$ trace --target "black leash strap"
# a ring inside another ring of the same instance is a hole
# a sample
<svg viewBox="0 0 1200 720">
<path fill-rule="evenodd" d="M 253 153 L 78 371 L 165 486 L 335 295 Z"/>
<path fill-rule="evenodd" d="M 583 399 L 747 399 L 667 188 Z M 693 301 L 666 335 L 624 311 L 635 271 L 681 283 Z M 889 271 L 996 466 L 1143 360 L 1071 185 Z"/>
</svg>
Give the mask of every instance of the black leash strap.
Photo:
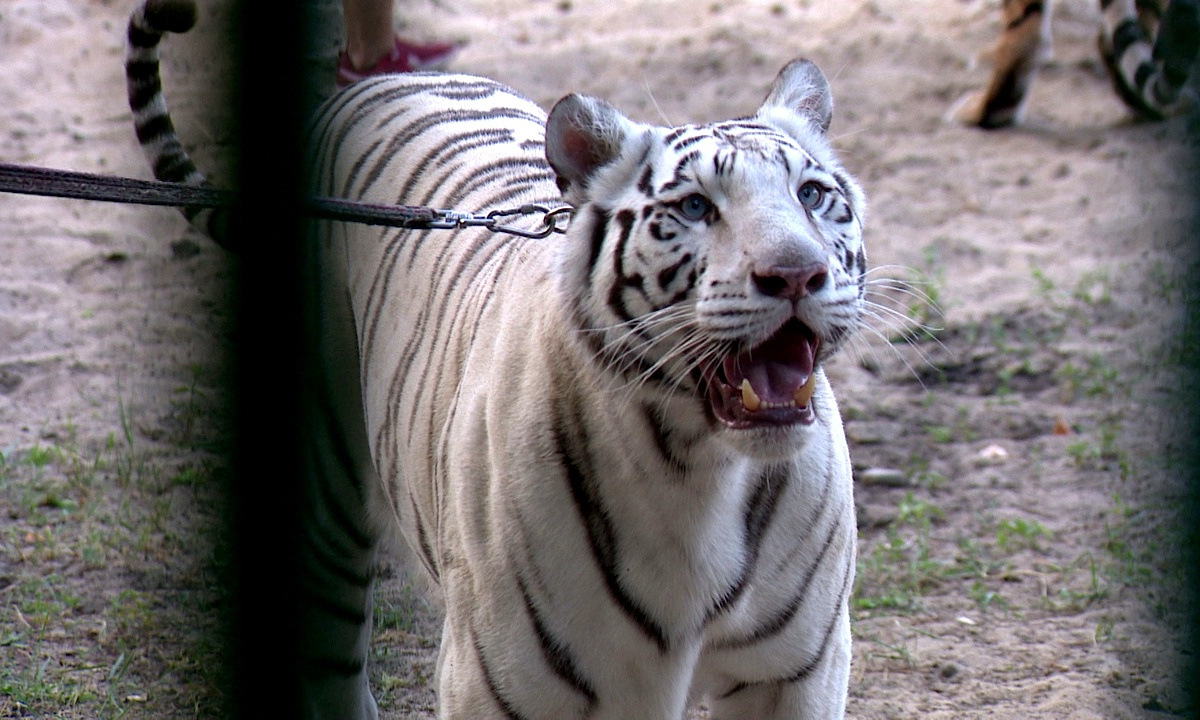
<svg viewBox="0 0 1200 720">
<path fill-rule="evenodd" d="M 67 198 L 161 206 L 184 207 L 231 207 L 237 204 L 235 194 L 229 191 L 212 188 L 125 178 L 117 178 L 78 172 L 0 163 L 0 191 L 6 192 Z"/>
<path fill-rule="evenodd" d="M 317 218 L 412 229 L 429 229 L 435 227 L 435 222 L 442 218 L 443 213 L 429 208 L 405 206 L 386 206 L 329 198 L 305 198 L 304 204 L 306 214 Z"/>
<path fill-rule="evenodd" d="M 4 192 L 65 198 L 184 208 L 234 208 L 240 204 L 236 192 L 209 187 L 107 176 L 78 172 L 0 163 L 0 192 Z M 321 219 L 409 229 L 451 229 L 478 226 L 494 231 L 534 238 L 563 232 L 572 210 L 569 206 L 526 205 L 516 209 L 495 211 L 484 215 L 403 205 L 381 205 L 330 198 L 317 197 L 304 199 L 305 214 Z M 498 221 L 504 217 L 541 214 L 541 228 L 529 229 L 502 224 Z"/>
</svg>

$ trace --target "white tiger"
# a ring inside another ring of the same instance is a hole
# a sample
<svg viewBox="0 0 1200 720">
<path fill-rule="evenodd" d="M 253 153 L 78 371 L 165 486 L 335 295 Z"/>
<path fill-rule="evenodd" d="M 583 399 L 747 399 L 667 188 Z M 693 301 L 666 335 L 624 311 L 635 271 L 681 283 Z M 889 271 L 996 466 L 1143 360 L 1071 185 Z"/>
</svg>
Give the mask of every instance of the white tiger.
<svg viewBox="0 0 1200 720">
<path fill-rule="evenodd" d="M 598 99 L 568 95 L 549 114 L 494 81 L 461 75 L 414 74 L 367 79 L 327 100 L 312 123 L 314 192 L 370 202 L 484 210 L 530 203 L 570 203 L 576 210 L 565 235 L 525 240 L 474 228 L 454 232 L 398 230 L 339 223 L 318 223 L 314 245 L 322 373 L 316 390 L 306 573 L 308 696 L 313 717 L 376 717 L 367 682 L 371 577 L 377 536 L 396 528 L 444 598 L 446 616 L 436 674 L 440 718 L 673 719 L 702 703 L 712 718 L 835 718 L 844 716 L 851 656 L 848 605 L 855 569 L 856 531 L 850 464 L 839 412 L 822 367 L 859 324 L 864 300 L 863 192 L 834 156 L 827 135 L 833 109 L 829 85 L 815 65 L 800 59 L 782 69 L 761 108 L 750 119 L 669 128 L 639 124 Z M 143 40 L 155 35 L 155 12 L 134 14 Z M 154 154 L 170 144 L 142 138 L 156 166 L 173 167 Z"/>
</svg>

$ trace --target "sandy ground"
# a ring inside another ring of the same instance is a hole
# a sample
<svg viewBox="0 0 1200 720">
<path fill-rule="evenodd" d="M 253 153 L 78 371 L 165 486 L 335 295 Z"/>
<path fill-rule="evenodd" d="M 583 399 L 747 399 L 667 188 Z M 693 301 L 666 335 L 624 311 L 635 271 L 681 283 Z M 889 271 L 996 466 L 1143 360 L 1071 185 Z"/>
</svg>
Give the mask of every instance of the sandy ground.
<svg viewBox="0 0 1200 720">
<path fill-rule="evenodd" d="M 942 119 L 956 99 L 984 82 L 988 67 L 976 60 L 999 31 L 999 2 L 760 1 L 422 0 L 403 7 L 406 33 L 468 41 L 454 68 L 506 81 L 544 106 L 573 90 L 606 98 L 638 120 L 675 123 L 743 115 L 756 107 L 778 68 L 798 54 L 817 60 L 835 87 L 835 143 L 869 195 L 867 235 L 875 300 L 937 330 L 907 343 L 896 341 L 909 322 L 878 320 L 831 370 L 845 412 L 859 483 L 861 542 L 850 716 L 860 718 L 1152 718 L 1184 715 L 1190 703 L 1177 671 L 1185 653 L 1186 600 L 1177 542 L 1187 446 L 1179 371 L 1196 357 L 1196 337 L 1180 312 L 1190 296 L 1191 119 L 1135 124 L 1112 93 L 1094 51 L 1096 12 L 1088 0 L 1062 0 L 1056 9 L 1056 57 L 1040 76 L 1022 129 L 986 134 Z M 230 337 L 225 301 L 232 260 L 167 210 L 0 194 L 0 717 L 209 717 L 219 713 L 216 557 L 223 430 L 215 424 Z M 121 73 L 127 4 L 111 0 L 1 0 L 0 13 L 0 161 L 149 178 L 130 128 Z M 203 2 L 199 29 L 170 45 L 164 71 L 178 127 L 203 167 L 226 167 L 231 143 L 219 78 L 231 71 L 221 43 L 230 25 L 225 1 Z M 430 717 L 437 625 L 396 568 L 381 588 L 373 680 L 387 717 Z M 327 38 L 312 65 L 330 78 L 339 35 L 337 4 L 324 3 Z"/>
</svg>

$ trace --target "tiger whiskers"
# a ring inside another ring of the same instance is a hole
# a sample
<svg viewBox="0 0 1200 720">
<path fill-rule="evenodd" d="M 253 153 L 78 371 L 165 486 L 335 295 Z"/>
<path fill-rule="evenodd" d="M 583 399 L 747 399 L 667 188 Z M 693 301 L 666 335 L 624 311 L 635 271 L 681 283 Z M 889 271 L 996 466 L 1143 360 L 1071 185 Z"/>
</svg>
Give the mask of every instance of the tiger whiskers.
<svg viewBox="0 0 1200 720">
<path fill-rule="evenodd" d="M 649 83 L 648 77 L 643 74 L 643 84 L 649 99 L 658 115 L 666 125 L 671 126 L 675 125 L 669 119 L 659 104 Z"/>
<path fill-rule="evenodd" d="M 694 303 L 685 303 L 668 306 L 641 316 L 609 325 L 585 328 L 584 333 L 599 334 L 605 337 L 603 352 L 605 362 L 611 369 L 619 369 L 616 361 L 631 351 L 642 354 L 644 350 L 664 340 L 671 334 L 685 330 L 688 323 L 694 316 Z M 634 343 L 624 342 L 631 337 L 637 337 L 638 341 Z"/>
<path fill-rule="evenodd" d="M 894 355 L 905 367 L 911 376 L 921 384 L 921 377 L 915 365 L 896 348 L 893 338 L 869 323 L 864 323 L 860 327 L 868 336 L 872 336 L 878 339 L 891 350 Z M 851 340 L 847 347 L 858 356 L 861 364 L 866 365 L 863 358 L 868 352 L 876 365 L 880 364 L 880 357 L 874 344 L 865 339 L 861 334 Z M 932 360 L 925 351 L 918 346 L 912 338 L 905 336 L 903 341 L 914 349 L 920 359 L 920 365 L 933 367 Z M 872 315 L 869 311 L 864 313 L 864 317 L 869 320 L 880 320 L 878 316 Z M 886 318 L 883 322 L 887 324 Z"/>
<path fill-rule="evenodd" d="M 860 326 L 867 334 L 881 340 L 905 366 L 910 374 L 921 383 L 921 377 L 916 367 L 896 346 L 898 338 L 915 352 L 922 366 L 935 367 L 931 354 L 921 345 L 921 340 L 932 340 L 938 347 L 949 352 L 936 335 L 944 329 L 923 318 L 942 317 L 942 312 L 936 301 L 916 283 L 889 275 L 884 277 L 867 279 L 865 283 L 866 290 L 863 302 L 863 322 Z M 876 362 L 880 359 L 873 346 L 856 337 L 850 342 L 862 361 L 864 351 L 869 351 Z M 868 271 L 867 275 L 898 269 L 906 269 L 895 266 L 881 266 Z"/>
<path fill-rule="evenodd" d="M 654 311 L 646 315 L 604 327 L 590 328 L 586 332 L 603 334 L 605 339 L 600 357 L 606 368 L 619 375 L 629 376 L 633 370 L 638 371 L 621 386 L 620 403 L 627 404 L 654 377 L 670 366 L 676 365 L 675 372 L 667 373 L 671 383 L 667 388 L 669 394 L 673 394 L 691 375 L 693 370 L 718 363 L 725 350 L 714 343 L 696 324 L 694 303 L 683 303 Z M 648 366 L 640 367 L 636 360 L 650 361 Z"/>
<path fill-rule="evenodd" d="M 921 289 L 922 285 L 933 286 L 928 282 L 906 280 L 892 275 L 875 278 L 869 277 L 874 274 L 896 270 L 911 272 L 908 267 L 889 265 L 872 268 L 863 275 L 867 305 L 897 321 L 888 328 L 910 337 L 922 335 L 936 339 L 936 335 L 944 329 L 931 323 L 944 317 L 944 312 L 932 294 Z M 872 297 L 878 298 L 886 302 L 875 302 Z"/>
<path fill-rule="evenodd" d="M 699 328 L 675 328 L 665 335 L 640 343 L 645 352 L 638 353 L 641 357 L 646 358 L 650 350 L 662 345 L 666 345 L 666 350 L 648 366 L 644 368 L 627 382 L 624 389 L 625 402 L 629 402 L 650 380 L 674 364 L 676 371 L 665 375 L 671 380 L 667 388 L 668 394 L 674 394 L 691 374 L 692 370 L 701 366 L 702 359 L 708 355 L 719 356 L 719 350 L 712 349 L 711 342 L 698 329 Z M 680 332 L 684 333 L 681 339 L 673 342 L 673 336 Z"/>
</svg>

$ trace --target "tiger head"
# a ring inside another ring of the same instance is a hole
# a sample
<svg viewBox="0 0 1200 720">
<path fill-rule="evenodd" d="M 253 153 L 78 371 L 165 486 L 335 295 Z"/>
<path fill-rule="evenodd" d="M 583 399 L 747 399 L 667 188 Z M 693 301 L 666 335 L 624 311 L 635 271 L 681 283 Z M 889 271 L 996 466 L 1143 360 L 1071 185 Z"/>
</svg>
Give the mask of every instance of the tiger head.
<svg viewBox="0 0 1200 720">
<path fill-rule="evenodd" d="M 559 282 L 583 334 L 599 357 L 638 389 L 701 398 L 704 422 L 760 455 L 769 446 L 795 446 L 823 409 L 812 399 L 818 369 L 845 341 L 862 316 L 866 263 L 862 234 L 865 200 L 862 190 L 837 161 L 826 136 L 832 116 L 831 88 L 813 63 L 797 59 L 781 71 L 761 108 L 752 118 L 666 129 L 633 122 L 605 102 L 572 94 L 557 103 L 547 122 L 546 154 L 566 199 L 577 207 L 570 234 L 559 255 Z"/>
</svg>

